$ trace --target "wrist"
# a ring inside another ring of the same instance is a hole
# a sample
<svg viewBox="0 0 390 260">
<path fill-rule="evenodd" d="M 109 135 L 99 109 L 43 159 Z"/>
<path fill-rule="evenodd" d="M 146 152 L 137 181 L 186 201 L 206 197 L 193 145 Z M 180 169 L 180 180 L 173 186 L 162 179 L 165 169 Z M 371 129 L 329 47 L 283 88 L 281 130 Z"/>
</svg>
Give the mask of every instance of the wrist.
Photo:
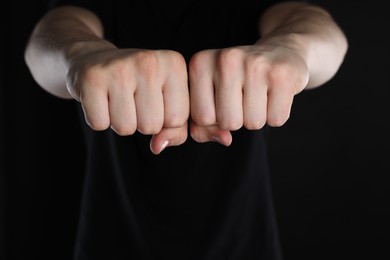
<svg viewBox="0 0 390 260">
<path fill-rule="evenodd" d="M 276 32 L 265 35 L 254 44 L 262 47 L 263 48 L 267 48 L 268 45 L 270 49 L 271 48 L 280 47 L 288 49 L 294 52 L 300 56 L 307 63 L 309 63 L 310 49 L 311 41 L 307 34 L 302 33 L 282 32 Z"/>
<path fill-rule="evenodd" d="M 115 45 L 108 41 L 101 39 L 89 39 L 87 40 L 81 40 L 75 41 L 70 44 L 69 44 L 64 53 L 67 63 L 83 55 L 99 51 L 101 51 L 113 49 L 118 49 Z"/>
</svg>

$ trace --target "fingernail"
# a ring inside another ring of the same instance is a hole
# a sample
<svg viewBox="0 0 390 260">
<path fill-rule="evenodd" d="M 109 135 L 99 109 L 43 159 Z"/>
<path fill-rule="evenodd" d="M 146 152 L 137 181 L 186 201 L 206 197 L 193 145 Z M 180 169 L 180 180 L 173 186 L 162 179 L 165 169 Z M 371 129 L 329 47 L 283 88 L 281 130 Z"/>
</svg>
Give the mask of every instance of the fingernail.
<svg viewBox="0 0 390 260">
<path fill-rule="evenodd" d="M 168 146 L 169 142 L 167 139 L 162 145 L 160 149 L 160 152 L 158 153 L 160 153 Z"/>
<path fill-rule="evenodd" d="M 217 135 L 213 135 L 212 138 L 213 141 L 218 142 L 220 143 L 220 139 Z"/>
</svg>

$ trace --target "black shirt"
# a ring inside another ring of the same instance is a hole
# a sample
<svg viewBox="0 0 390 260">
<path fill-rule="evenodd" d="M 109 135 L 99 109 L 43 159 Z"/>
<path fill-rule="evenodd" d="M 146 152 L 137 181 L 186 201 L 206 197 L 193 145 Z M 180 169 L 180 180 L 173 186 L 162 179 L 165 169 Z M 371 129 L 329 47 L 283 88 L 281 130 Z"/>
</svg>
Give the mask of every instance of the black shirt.
<svg viewBox="0 0 390 260">
<path fill-rule="evenodd" d="M 90 259 L 119 259 L 154 260 L 160 259 L 201 260 L 273 260 L 282 258 L 273 208 L 266 153 L 266 127 L 257 131 L 240 130 L 232 132 L 233 142 L 229 148 L 216 143 L 196 143 L 190 137 L 183 145 L 168 148 L 156 157 L 149 149 L 150 137 L 137 133 L 131 136 L 120 136 L 111 130 L 98 132 L 91 130 L 85 123 L 80 107 L 80 120 L 84 126 L 87 149 L 86 174 L 78 233 L 75 248 L 75 260 Z M 106 38 L 121 48 L 171 49 L 181 52 L 187 60 L 196 52 L 205 49 L 253 44 L 258 38 L 257 19 L 264 10 L 277 1 L 246 0 L 238 1 L 215 0 L 171 1 L 144 0 L 130 1 L 61 1 L 52 1 L 50 8 L 63 4 L 74 4 L 91 9 L 102 19 L 105 29 Z"/>
</svg>

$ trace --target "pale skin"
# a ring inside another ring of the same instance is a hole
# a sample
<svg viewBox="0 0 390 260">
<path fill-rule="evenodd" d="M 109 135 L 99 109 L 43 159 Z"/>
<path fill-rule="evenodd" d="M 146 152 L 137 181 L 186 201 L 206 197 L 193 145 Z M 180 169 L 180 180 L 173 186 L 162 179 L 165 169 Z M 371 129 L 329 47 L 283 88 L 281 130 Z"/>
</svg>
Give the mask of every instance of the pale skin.
<svg viewBox="0 0 390 260">
<path fill-rule="evenodd" d="M 77 100 L 81 103 L 87 124 L 97 132 L 111 127 L 120 136 L 132 135 L 137 131 L 146 135 L 152 135 L 150 146 L 152 152 L 158 154 L 167 147 L 183 144 L 188 137 L 188 123 L 191 136 L 197 142 L 217 141 L 228 147 L 232 141 L 231 132 L 244 127 L 250 130 L 259 130 L 266 124 L 275 127 L 282 126 L 289 118 L 294 96 L 306 89 L 315 88 L 322 85 L 334 76 L 342 63 L 348 47 L 345 35 L 329 13 L 321 7 L 299 2 L 285 2 L 270 7 L 259 19 L 259 40 L 251 45 L 201 51 L 193 55 L 188 65 L 181 54 L 172 50 L 119 49 L 104 39 L 104 29 L 98 17 L 88 10 L 73 6 L 60 7 L 47 13 L 37 24 L 27 45 L 25 56 L 26 62 L 36 82 L 44 89 L 57 97 Z"/>
</svg>

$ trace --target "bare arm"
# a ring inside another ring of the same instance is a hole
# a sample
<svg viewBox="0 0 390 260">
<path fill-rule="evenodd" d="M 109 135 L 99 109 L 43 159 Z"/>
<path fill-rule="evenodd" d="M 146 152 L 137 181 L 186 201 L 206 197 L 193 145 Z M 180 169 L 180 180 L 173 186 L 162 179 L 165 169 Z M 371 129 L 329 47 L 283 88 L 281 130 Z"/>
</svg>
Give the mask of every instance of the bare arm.
<svg viewBox="0 0 390 260">
<path fill-rule="evenodd" d="M 303 56 L 310 72 L 309 81 L 306 88 L 311 88 L 320 86 L 332 78 L 336 73 L 342 63 L 348 47 L 348 42 L 343 32 L 328 12 L 321 7 L 305 3 L 292 1 L 278 4 L 273 6 L 266 11 L 262 16 L 259 23 L 259 27 L 261 38 L 260 42 L 271 43 L 275 42 L 281 39 L 286 43 L 286 46 L 293 48 Z"/>
<path fill-rule="evenodd" d="M 251 130 L 261 129 L 265 124 L 272 126 L 282 126 L 289 118 L 294 97 L 303 90 L 317 87 L 322 85 L 333 77 L 342 63 L 348 47 L 347 39 L 342 31 L 327 11 L 318 6 L 306 3 L 290 1 L 273 5 L 259 17 L 259 39 L 254 45 L 238 46 L 227 48 L 202 51 L 194 55 L 190 62 L 191 110 L 191 135 L 196 141 L 201 142 L 216 140 L 225 145 L 230 145 L 232 138 L 230 131 L 234 131 L 244 127 Z"/>
<path fill-rule="evenodd" d="M 46 14 L 37 24 L 28 41 L 25 52 L 25 60 L 33 77 L 41 87 L 53 95 L 64 98 L 72 98 L 66 87 L 66 77 L 68 72 L 69 62 L 73 56 L 79 55 L 84 51 L 90 51 L 116 48 L 114 46 L 103 39 L 103 27 L 98 17 L 93 13 L 85 9 L 75 7 L 68 6 L 55 9 Z"/>
<path fill-rule="evenodd" d="M 39 85 L 53 95 L 63 98 L 73 98 L 81 103 L 84 112 L 86 123 L 94 130 L 104 130 L 110 127 L 119 135 L 132 135 L 136 131 L 146 135 L 152 135 L 150 147 L 153 153 L 158 154 L 167 146 L 181 145 L 187 139 L 187 122 L 189 115 L 189 96 L 186 64 L 182 55 L 174 51 L 166 50 L 148 50 L 132 48 L 119 49 L 104 39 L 102 25 L 98 17 L 93 13 L 85 9 L 73 6 L 67 6 L 55 9 L 45 15 L 37 24 L 26 47 L 25 60 L 34 78 Z"/>
<path fill-rule="evenodd" d="M 37 25 L 26 48 L 26 61 L 34 78 L 46 90 L 55 95 L 65 98 L 73 97 L 81 102 L 86 116 L 86 121 L 93 129 L 102 130 L 109 126 L 122 135 L 132 134 L 136 129 L 145 134 L 154 134 L 158 136 L 152 144 L 152 150 L 159 152 L 166 144 L 175 145 L 184 142 L 186 135 L 186 123 L 188 112 L 187 74 L 184 61 L 180 54 L 172 52 L 149 51 L 129 49 L 120 51 L 110 43 L 102 39 L 103 29 L 99 19 L 92 13 L 84 9 L 73 7 L 62 7 L 47 14 Z M 200 51 L 191 58 L 189 72 L 191 91 L 191 134 L 197 142 L 216 140 L 227 146 L 231 143 L 230 131 L 237 130 L 243 126 L 250 130 L 261 129 L 266 122 L 272 126 L 282 126 L 289 117 L 294 96 L 303 90 L 320 86 L 332 78 L 340 67 L 348 47 L 346 37 L 327 11 L 315 5 L 297 2 L 285 2 L 271 7 L 262 16 L 259 22 L 260 39 L 252 45 Z M 169 86 L 168 90 L 162 91 L 162 86 Z"/>
</svg>

